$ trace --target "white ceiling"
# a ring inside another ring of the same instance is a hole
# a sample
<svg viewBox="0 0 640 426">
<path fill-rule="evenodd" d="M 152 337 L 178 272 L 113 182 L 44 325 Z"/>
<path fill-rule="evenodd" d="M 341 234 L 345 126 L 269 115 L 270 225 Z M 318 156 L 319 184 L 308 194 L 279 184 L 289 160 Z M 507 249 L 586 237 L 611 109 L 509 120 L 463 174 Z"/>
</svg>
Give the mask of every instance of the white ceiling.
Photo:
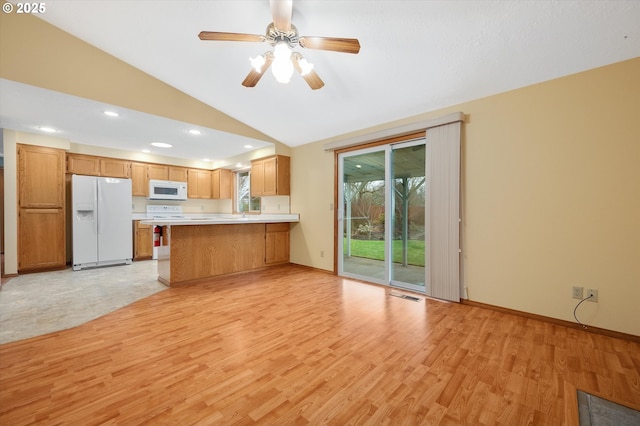
<svg viewBox="0 0 640 426">
<path fill-rule="evenodd" d="M 358 38 L 362 47 L 358 55 L 297 48 L 314 66 L 326 86 L 313 92 L 297 74 L 288 85 L 278 84 L 269 72 L 253 89 L 240 85 L 250 69 L 248 58 L 269 50 L 266 43 L 200 41 L 196 35 L 202 30 L 262 34 L 271 20 L 269 0 L 159 1 L 48 0 L 41 18 L 238 120 L 291 147 L 333 137 L 475 99 L 640 56 L 640 1 L 517 1 L 293 0 L 293 21 L 301 35 Z M 133 149 L 132 140 L 154 140 L 164 135 L 150 132 L 162 119 L 137 113 L 121 132 L 104 137 L 109 130 L 99 122 L 105 117 L 85 115 L 81 126 L 78 120 L 62 120 L 72 140 L 82 143 Z M 20 126 L 22 122 L 36 120 L 28 115 L 33 108 L 14 107 L 23 90 L 39 99 L 33 89 L 3 81 L 0 108 L 2 125 Z M 230 144 L 226 136 L 209 129 L 211 137 L 205 148 L 197 146 L 191 151 L 177 152 L 169 155 L 188 158 L 219 157 L 216 141 L 240 151 L 245 139 Z M 77 112 L 78 98 L 59 95 L 49 106 L 73 118 Z M 160 125 L 160 133 L 171 130 Z"/>
</svg>

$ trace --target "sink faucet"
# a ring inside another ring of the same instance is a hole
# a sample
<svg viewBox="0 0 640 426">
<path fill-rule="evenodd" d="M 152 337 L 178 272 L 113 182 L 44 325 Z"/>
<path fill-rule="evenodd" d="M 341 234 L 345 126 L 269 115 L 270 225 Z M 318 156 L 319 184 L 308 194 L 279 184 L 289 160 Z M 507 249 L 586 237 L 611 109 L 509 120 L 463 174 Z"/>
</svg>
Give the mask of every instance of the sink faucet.
<svg viewBox="0 0 640 426">
<path fill-rule="evenodd" d="M 242 214 L 242 218 L 245 218 L 246 216 L 245 212 L 243 210 Z"/>
</svg>

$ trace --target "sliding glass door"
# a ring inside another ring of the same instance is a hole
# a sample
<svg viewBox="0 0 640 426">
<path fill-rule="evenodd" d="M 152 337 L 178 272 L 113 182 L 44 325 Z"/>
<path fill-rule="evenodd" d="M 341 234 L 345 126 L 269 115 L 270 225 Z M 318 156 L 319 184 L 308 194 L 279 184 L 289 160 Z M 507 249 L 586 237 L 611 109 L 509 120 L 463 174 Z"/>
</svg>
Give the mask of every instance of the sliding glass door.
<svg viewBox="0 0 640 426">
<path fill-rule="evenodd" d="M 339 186 L 341 193 L 338 198 L 342 200 L 341 212 L 342 244 L 338 244 L 339 254 L 339 269 L 342 275 L 364 279 L 381 284 L 388 284 L 388 275 L 385 220 L 387 213 L 387 151 L 383 148 L 374 148 L 341 155 L 339 166 L 341 179 Z"/>
<path fill-rule="evenodd" d="M 425 233 L 426 181 L 425 176 L 426 156 L 424 140 L 400 145 L 392 145 L 391 156 L 393 191 L 392 202 L 392 243 L 391 284 L 421 292 L 425 292 L 425 282 L 426 244 Z"/>
<path fill-rule="evenodd" d="M 426 262 L 425 213 L 426 196 L 425 185 L 425 143 L 423 139 L 404 143 L 371 148 L 339 154 L 339 198 L 342 202 L 339 218 L 339 234 L 343 239 L 338 245 L 338 270 L 340 275 L 362 279 L 381 284 L 402 287 L 425 293 Z"/>
</svg>

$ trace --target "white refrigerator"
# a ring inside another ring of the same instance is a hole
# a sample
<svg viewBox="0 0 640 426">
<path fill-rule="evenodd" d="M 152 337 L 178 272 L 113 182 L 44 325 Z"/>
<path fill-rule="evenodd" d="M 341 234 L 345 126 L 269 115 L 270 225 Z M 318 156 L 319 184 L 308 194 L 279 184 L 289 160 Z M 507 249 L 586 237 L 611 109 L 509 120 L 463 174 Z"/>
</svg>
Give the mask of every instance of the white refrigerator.
<svg viewBox="0 0 640 426">
<path fill-rule="evenodd" d="M 115 178 L 72 175 L 72 238 L 73 270 L 102 266 L 122 264 L 130 264 L 132 260 L 132 187 L 131 180 Z"/>
</svg>

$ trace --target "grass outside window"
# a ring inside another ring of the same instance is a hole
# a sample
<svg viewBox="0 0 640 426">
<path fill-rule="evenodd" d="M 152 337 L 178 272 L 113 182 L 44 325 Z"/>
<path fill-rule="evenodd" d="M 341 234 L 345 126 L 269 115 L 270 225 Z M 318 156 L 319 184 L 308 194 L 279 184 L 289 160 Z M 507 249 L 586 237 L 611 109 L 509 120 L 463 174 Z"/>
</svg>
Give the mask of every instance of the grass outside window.
<svg viewBox="0 0 640 426">
<path fill-rule="evenodd" d="M 363 240 L 351 239 L 351 256 L 367 258 L 378 260 L 384 260 L 384 254 L 385 242 L 380 240 Z M 425 242 L 418 240 L 408 240 L 408 264 L 418 266 L 425 266 Z M 393 262 L 398 263 L 402 263 L 402 240 L 393 240 Z M 344 253 L 347 253 L 347 241 L 345 238 L 344 243 Z"/>
</svg>

